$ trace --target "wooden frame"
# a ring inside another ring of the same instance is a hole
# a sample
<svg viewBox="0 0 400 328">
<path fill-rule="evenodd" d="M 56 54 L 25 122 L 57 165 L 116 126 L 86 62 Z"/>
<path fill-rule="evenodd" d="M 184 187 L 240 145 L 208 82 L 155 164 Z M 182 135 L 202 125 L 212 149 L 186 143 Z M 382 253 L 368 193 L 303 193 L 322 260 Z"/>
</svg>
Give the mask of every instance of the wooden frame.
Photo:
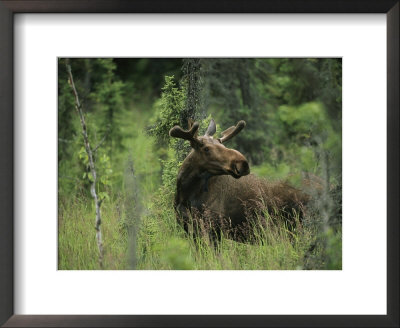
<svg viewBox="0 0 400 328">
<path fill-rule="evenodd" d="M 72 0 L 40 0 L 36 1 L 0 0 L 0 147 L 1 151 L 0 166 L 0 323 L 7 327 L 59 326 L 80 327 L 111 327 L 167 326 L 186 327 L 209 326 L 239 326 L 298 327 L 302 326 L 315 327 L 341 326 L 364 327 L 399 327 L 399 192 L 399 7 L 399 0 L 274 0 L 270 1 L 250 0 L 206 0 L 195 2 L 190 2 L 183 0 L 149 0 L 145 1 L 111 0 L 76 1 Z M 14 13 L 386 13 L 387 17 L 387 240 L 387 315 L 352 316 L 311 316 L 307 315 L 297 316 L 185 316 L 88 316 L 66 315 L 55 316 L 45 315 L 14 315 L 13 278 L 13 156 L 13 19 Z"/>
</svg>

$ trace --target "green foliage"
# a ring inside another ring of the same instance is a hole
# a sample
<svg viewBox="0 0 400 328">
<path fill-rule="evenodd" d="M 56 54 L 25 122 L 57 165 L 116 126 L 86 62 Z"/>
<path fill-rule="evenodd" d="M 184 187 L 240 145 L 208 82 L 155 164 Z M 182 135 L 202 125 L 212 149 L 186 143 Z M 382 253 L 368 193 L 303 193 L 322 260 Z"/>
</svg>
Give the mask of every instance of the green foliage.
<svg viewBox="0 0 400 328">
<path fill-rule="evenodd" d="M 104 152 L 96 161 L 96 172 L 99 172 L 97 179 L 97 183 L 96 188 L 100 199 L 104 199 L 109 200 L 109 195 L 103 190 L 107 190 L 107 187 L 110 187 L 114 177 L 110 159 Z M 89 169 L 88 157 L 85 149 L 82 145 L 78 155 L 82 163 L 87 169 L 83 174 L 82 178 L 84 182 L 89 182 L 86 184 L 91 184 L 94 180 L 91 172 Z"/>
<path fill-rule="evenodd" d="M 329 154 L 330 161 L 336 165 L 334 173 L 337 175 L 341 173 L 341 134 L 334 129 L 330 119 L 328 117 L 322 104 L 314 102 L 312 103 L 305 103 L 299 106 L 280 106 L 275 114 L 269 120 L 271 128 L 276 131 L 271 137 L 269 151 L 269 163 L 277 165 L 284 163 L 289 164 L 296 171 L 305 171 L 320 174 L 319 165 L 321 152 L 323 151 Z"/>
<path fill-rule="evenodd" d="M 105 143 L 101 146 L 107 148 L 107 153 L 111 156 L 113 151 L 122 147 L 121 141 L 123 137 L 120 130 L 120 125 L 121 115 L 124 109 L 124 82 L 116 80 L 115 74 L 116 66 L 113 59 L 106 59 L 90 60 L 86 62 L 87 72 L 90 86 L 88 97 L 88 102 L 92 110 L 96 111 L 96 132 L 103 138 L 105 135 Z"/>
<path fill-rule="evenodd" d="M 124 83 L 115 77 L 116 66 L 113 59 L 69 59 L 75 83 L 85 115 L 90 144 L 93 150 L 99 147 L 94 153 L 94 157 L 97 173 L 99 177 L 96 188 L 107 198 L 104 193 L 108 190 L 104 187 L 117 182 L 120 175 L 112 172 L 114 152 L 123 150 L 122 140 L 124 136 L 121 130 L 121 117 L 124 113 Z M 58 124 L 59 150 L 58 158 L 59 162 L 59 192 L 69 194 L 78 191 L 88 191 L 91 180 L 88 165 L 87 155 L 83 146 L 83 140 L 80 123 L 75 107 L 74 99 L 71 87 L 68 82 L 66 71 L 66 59 L 59 59 L 59 77 L 58 84 L 59 120 Z"/>
<path fill-rule="evenodd" d="M 148 135 L 153 136 L 156 145 L 155 150 L 158 154 L 161 160 L 162 170 L 161 175 L 165 192 L 170 196 L 175 188 L 177 172 L 182 160 L 190 150 L 183 140 L 169 137 L 169 130 L 176 125 L 182 125 L 181 119 L 185 103 L 185 91 L 177 87 L 173 76 L 166 76 L 164 85 L 162 91 L 161 97 L 155 101 L 154 108 L 155 115 L 152 119 L 152 124 L 147 131 Z M 174 150 L 175 154 L 171 153 L 170 149 Z"/>
<path fill-rule="evenodd" d="M 162 89 L 161 98 L 155 102 L 155 110 L 156 116 L 151 127 L 148 130 L 149 135 L 154 136 L 156 141 L 160 145 L 169 145 L 174 139 L 169 137 L 169 130 L 175 125 L 181 125 L 180 116 L 181 118 L 181 113 L 184 107 L 185 96 L 183 90 L 177 87 L 173 76 L 165 76 L 165 83 Z"/>
<path fill-rule="evenodd" d="M 180 167 L 182 163 L 176 160 L 176 158 L 172 158 L 170 159 L 162 162 L 163 166 L 162 183 L 162 184 L 167 192 L 174 192 L 176 184 L 176 178 L 178 174 L 179 167 Z"/>
</svg>

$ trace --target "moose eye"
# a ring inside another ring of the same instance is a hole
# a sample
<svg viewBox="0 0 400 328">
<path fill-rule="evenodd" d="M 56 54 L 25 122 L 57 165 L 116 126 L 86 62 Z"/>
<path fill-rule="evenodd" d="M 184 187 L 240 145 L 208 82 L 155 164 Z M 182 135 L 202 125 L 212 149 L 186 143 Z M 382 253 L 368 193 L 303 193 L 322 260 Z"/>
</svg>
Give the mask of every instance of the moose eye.
<svg viewBox="0 0 400 328">
<path fill-rule="evenodd" d="M 204 152 L 209 152 L 209 147 L 204 147 L 203 151 L 204 149 Z"/>
</svg>

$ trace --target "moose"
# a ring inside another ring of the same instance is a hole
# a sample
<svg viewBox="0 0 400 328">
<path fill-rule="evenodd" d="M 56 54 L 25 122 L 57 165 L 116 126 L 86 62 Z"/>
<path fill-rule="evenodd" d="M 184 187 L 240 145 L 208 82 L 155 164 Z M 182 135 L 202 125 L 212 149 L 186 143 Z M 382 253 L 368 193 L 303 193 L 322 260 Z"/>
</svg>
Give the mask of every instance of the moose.
<svg viewBox="0 0 400 328">
<path fill-rule="evenodd" d="M 293 215 L 293 211 L 301 212 L 309 199 L 308 195 L 284 182 L 271 183 L 250 173 L 249 163 L 243 154 L 236 150 L 227 148 L 223 145 L 238 134 L 247 124 L 242 120 L 233 126 L 222 132 L 222 136 L 218 138 L 212 137 L 216 132 L 216 124 L 212 118 L 204 136 L 198 136 L 199 122 L 189 122 L 189 129 L 185 130 L 176 125 L 168 132 L 171 137 L 183 139 L 189 141 L 192 149 L 183 162 L 178 172 L 174 205 L 178 221 L 182 224 L 186 232 L 189 232 L 190 223 L 194 221 L 212 224 L 213 239 L 218 238 L 222 230 L 228 238 L 238 241 L 244 242 L 251 239 L 251 235 L 246 227 L 251 219 L 255 218 L 261 206 L 271 211 L 278 209 L 287 214 L 287 218 Z"/>
</svg>

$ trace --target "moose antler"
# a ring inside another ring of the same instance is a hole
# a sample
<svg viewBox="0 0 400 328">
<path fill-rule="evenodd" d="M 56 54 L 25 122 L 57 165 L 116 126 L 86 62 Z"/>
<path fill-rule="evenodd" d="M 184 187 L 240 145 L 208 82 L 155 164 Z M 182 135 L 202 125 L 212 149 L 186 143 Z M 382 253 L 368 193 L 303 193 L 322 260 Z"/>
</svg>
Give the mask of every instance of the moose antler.
<svg viewBox="0 0 400 328">
<path fill-rule="evenodd" d="M 177 125 L 170 129 L 169 134 L 171 137 L 180 138 L 186 140 L 193 140 L 194 136 L 196 133 L 199 127 L 199 123 L 197 122 L 196 122 L 191 126 L 190 130 L 184 130 L 179 126 Z"/>
<path fill-rule="evenodd" d="M 242 120 L 238 122 L 236 126 L 233 126 L 222 132 L 222 137 L 217 139 L 222 143 L 223 143 L 229 140 L 235 136 L 244 128 L 246 124 L 245 121 Z"/>
<path fill-rule="evenodd" d="M 194 122 L 192 126 L 191 126 L 189 130 L 183 130 L 180 126 L 176 125 L 169 131 L 169 135 L 172 137 L 179 138 L 190 141 L 193 148 L 194 145 L 199 143 L 199 142 L 196 136 L 198 128 L 199 128 L 199 124 L 198 122 Z"/>
</svg>

